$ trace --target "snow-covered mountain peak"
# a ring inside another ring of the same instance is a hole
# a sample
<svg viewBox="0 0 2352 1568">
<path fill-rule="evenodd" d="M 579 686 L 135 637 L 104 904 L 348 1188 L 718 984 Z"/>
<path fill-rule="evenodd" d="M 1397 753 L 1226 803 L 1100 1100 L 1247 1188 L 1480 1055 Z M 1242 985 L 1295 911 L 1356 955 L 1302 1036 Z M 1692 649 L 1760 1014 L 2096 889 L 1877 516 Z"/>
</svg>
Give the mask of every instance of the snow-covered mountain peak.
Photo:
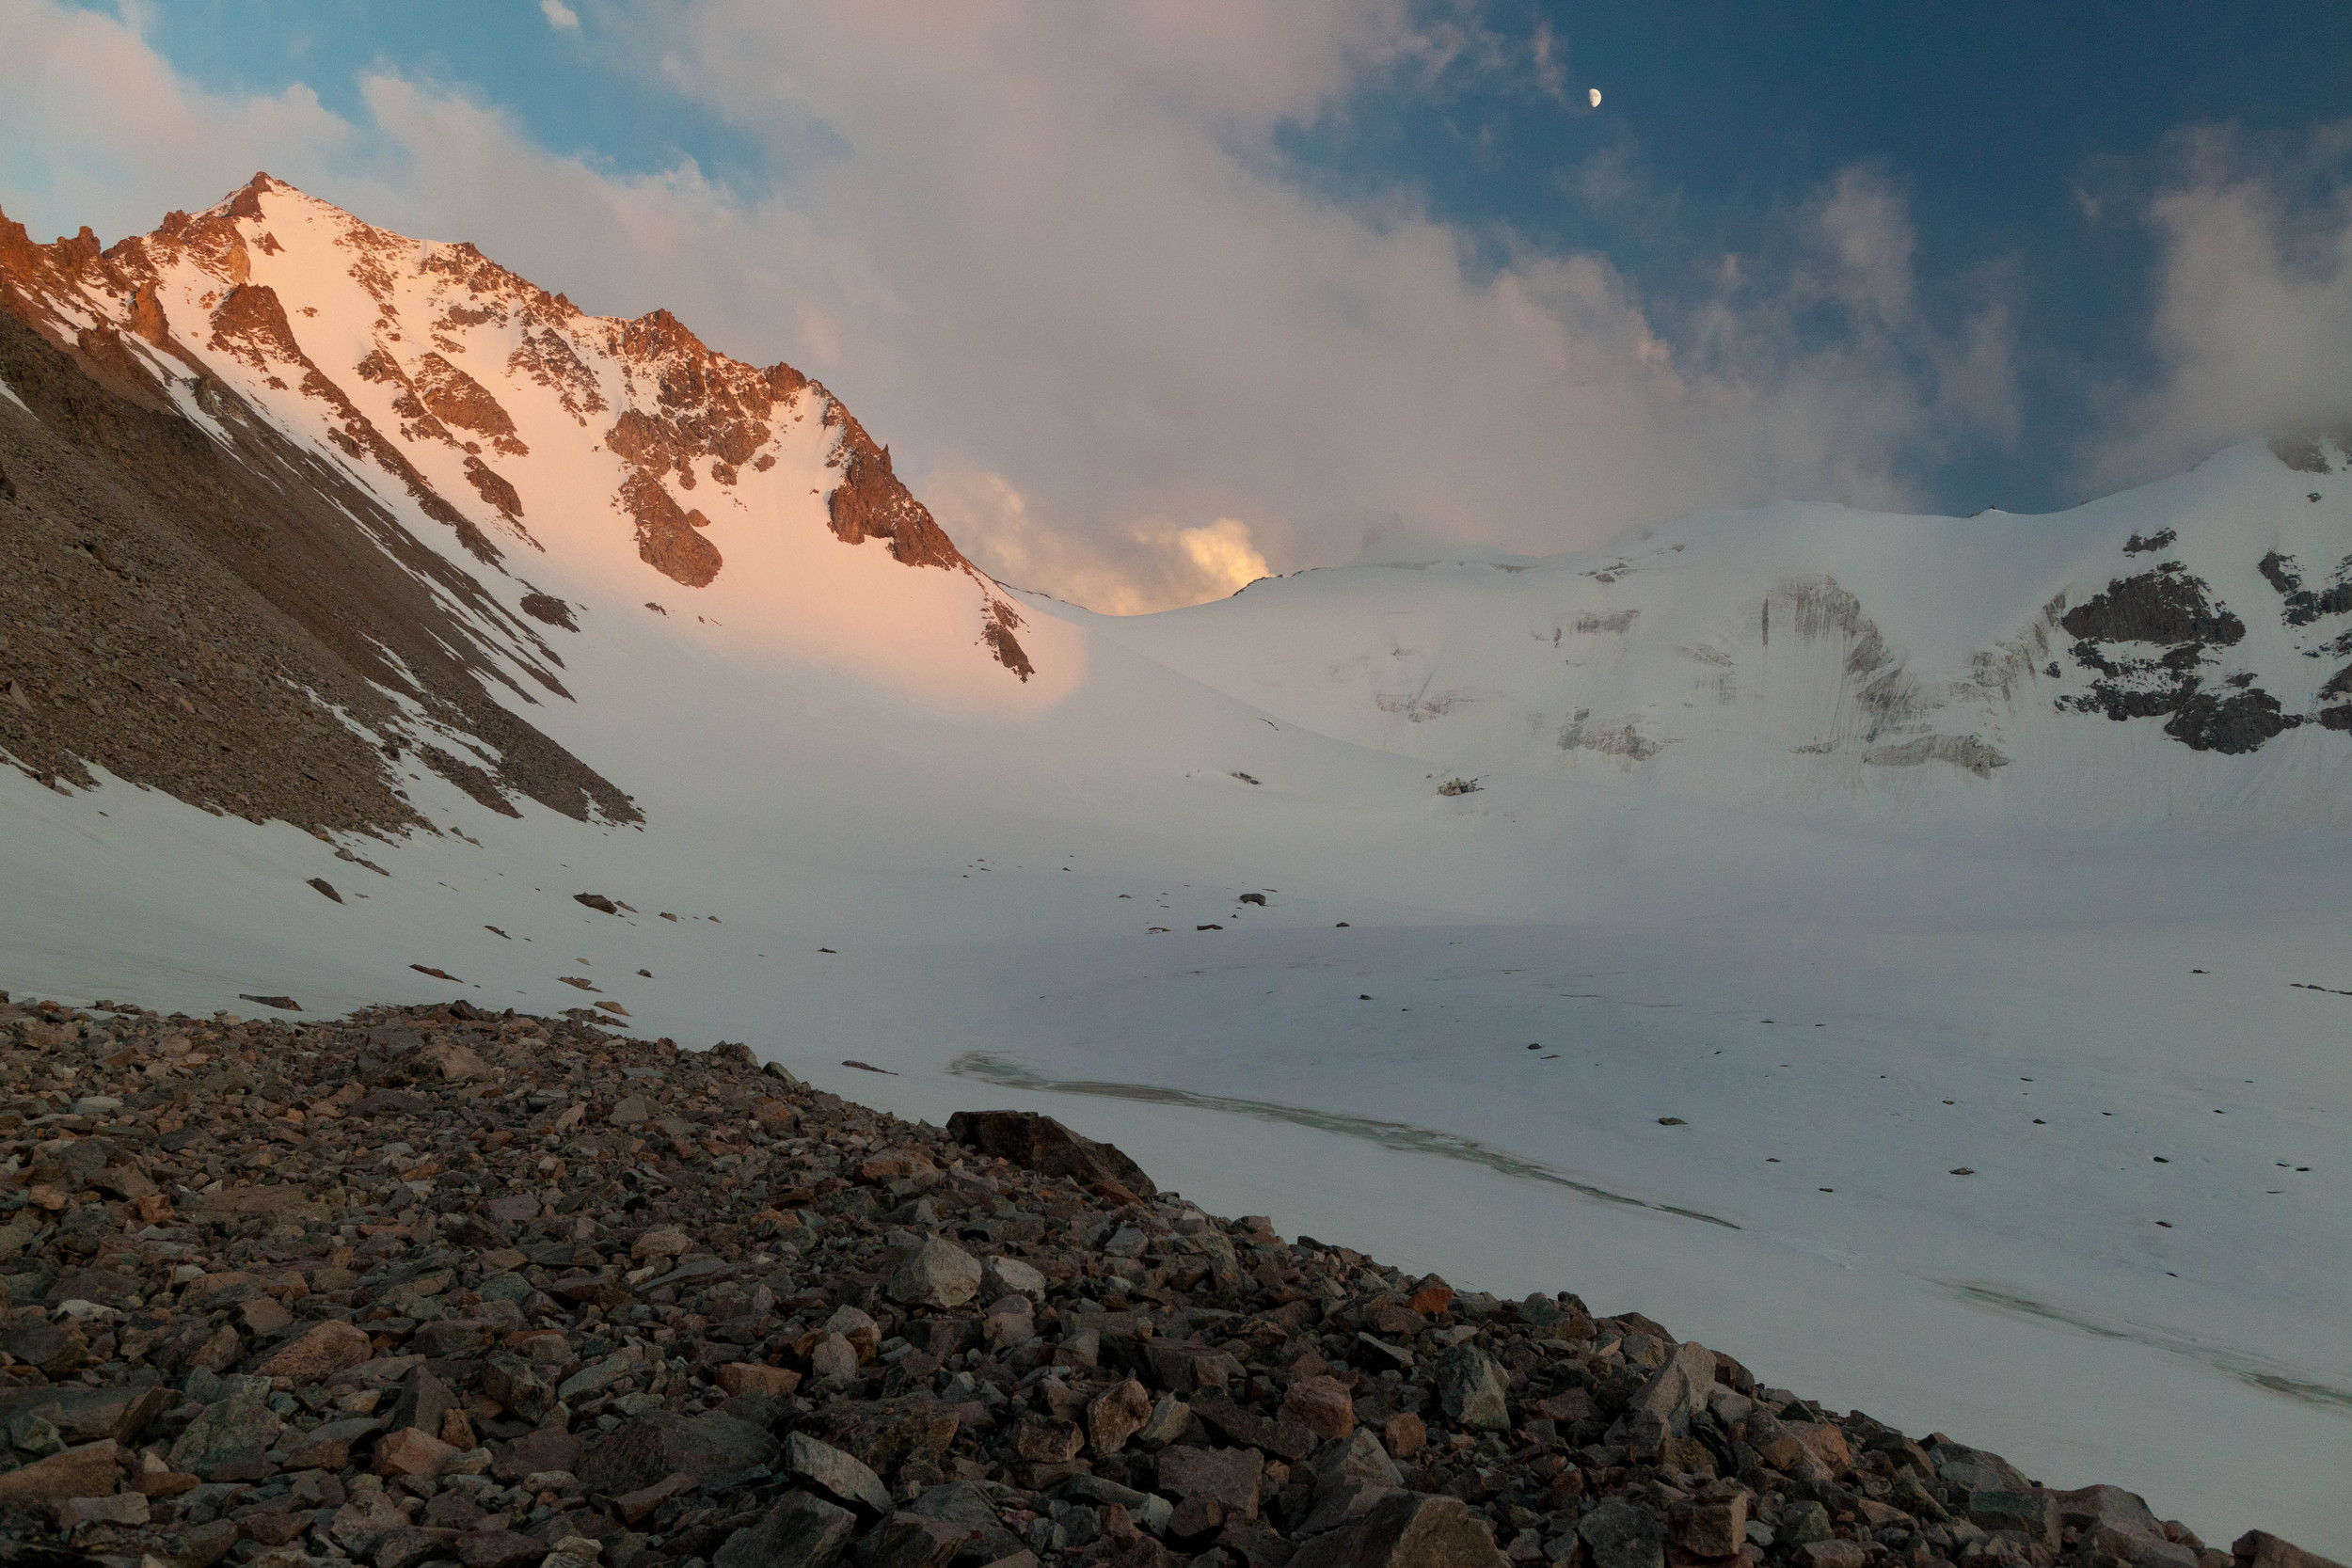
<svg viewBox="0 0 2352 1568">
<path fill-rule="evenodd" d="M 194 391 L 209 375 L 262 409 L 289 435 L 334 448 L 368 485 L 445 529 L 477 563 L 510 571 L 512 551 L 596 560 L 602 575 L 658 594 L 707 589 L 739 554 L 762 576 L 763 531 L 818 524 L 849 546 L 877 541 L 895 562 L 954 577 L 962 640 L 1024 682 L 1035 672 L 1015 633 L 1019 616 L 896 478 L 888 454 L 833 395 L 787 364 L 755 367 L 714 351 L 665 309 L 633 320 L 596 317 L 488 260 L 472 245 L 413 240 L 377 228 L 263 173 L 219 203 L 101 251 L 91 235 L 33 247 L 17 229 L 0 248 L 0 274 L 24 301 L 19 310 L 120 390 L 158 408 L 177 403 L 196 416 Z M 616 540 L 664 582 L 614 567 Z"/>
</svg>

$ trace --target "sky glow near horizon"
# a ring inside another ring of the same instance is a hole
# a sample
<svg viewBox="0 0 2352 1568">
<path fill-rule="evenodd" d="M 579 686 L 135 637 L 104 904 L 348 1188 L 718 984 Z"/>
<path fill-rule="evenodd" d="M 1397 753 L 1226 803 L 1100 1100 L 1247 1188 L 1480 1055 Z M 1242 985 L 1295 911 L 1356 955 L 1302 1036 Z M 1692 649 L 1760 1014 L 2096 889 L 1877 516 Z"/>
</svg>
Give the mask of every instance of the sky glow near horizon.
<svg viewBox="0 0 2352 1568">
<path fill-rule="evenodd" d="M 2342 10 L 2312 2 L 2220 21 L 2198 7 L 1991 7 L 1964 18 L 1820 4 L 1699 12 L 1534 3 L 1059 6 L 912 9 L 891 19 L 748 0 L 527 0 L 373 8 L 356 0 L 11 1 L 0 16 L 0 204 L 42 240 L 87 222 L 109 241 L 214 200 L 261 167 L 404 233 L 463 240 L 600 314 L 671 309 L 723 352 L 799 366 L 842 394 L 963 546 L 1006 579 L 1120 612 L 1216 597 L 1254 575 L 1349 560 L 1388 531 L 1452 532 L 1530 554 L 1597 544 L 1642 524 L 1790 497 L 1927 512 L 2047 511 L 2185 467 L 2234 439 L 2352 410 L 2352 52 L 2313 47 Z"/>
</svg>

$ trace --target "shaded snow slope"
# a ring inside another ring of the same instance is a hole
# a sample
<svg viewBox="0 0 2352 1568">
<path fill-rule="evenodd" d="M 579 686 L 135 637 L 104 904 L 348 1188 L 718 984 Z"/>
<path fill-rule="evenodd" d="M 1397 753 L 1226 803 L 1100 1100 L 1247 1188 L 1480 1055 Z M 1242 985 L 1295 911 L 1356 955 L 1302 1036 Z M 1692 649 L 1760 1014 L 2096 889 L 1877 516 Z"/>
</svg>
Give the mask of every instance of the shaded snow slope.
<svg viewBox="0 0 2352 1568">
<path fill-rule="evenodd" d="M 1890 1419 L 2007 1452 L 2055 1484 L 2130 1484 L 2217 1541 L 2256 1523 L 2342 1557 L 2352 1545 L 2332 1485 L 2352 1460 L 2352 1314 L 2344 820 L 2352 497 L 2340 443 L 2228 451 L 2189 475 L 2054 518 L 1910 519 L 1795 506 L 1661 529 L 1620 552 L 1536 561 L 1399 539 L 1359 565 L 1257 584 L 1225 603 L 1125 622 L 1009 593 L 971 571 L 822 389 L 711 355 L 666 317 L 595 322 L 462 248 L 396 240 L 270 182 L 130 250 L 71 243 L 1 264 L 42 284 L 46 329 L 116 395 L 223 435 L 249 418 L 333 470 L 435 565 L 402 564 L 460 673 L 346 659 L 372 704 L 353 733 L 408 737 L 385 775 L 422 827 L 360 832 L 214 814 L 92 760 L 93 788 L 0 770 L 0 985 L 22 993 L 246 1012 L 289 994 L 312 1015 L 411 999 L 598 1013 L 691 1044 L 739 1038 L 831 1089 L 930 1119 L 981 1102 L 1034 1104 L 1132 1149 L 1164 1185 L 1492 1290 L 1576 1289 Z M 496 778 L 505 754 L 444 692 L 467 689 L 627 795 L 628 811 L 576 811 L 417 761 L 428 737 Z M 34 640 L 61 674 L 0 721 L 27 726 L 120 673 L 119 645 L 9 627 L 8 679 Z M 0 436 L 102 454 L 47 395 L 0 402 Z M 254 311 L 230 303 L 265 286 L 327 398 Z M 0 499 L 0 528 L 54 527 L 61 515 Z M 108 688 L 118 721 L 172 728 Z"/>
</svg>

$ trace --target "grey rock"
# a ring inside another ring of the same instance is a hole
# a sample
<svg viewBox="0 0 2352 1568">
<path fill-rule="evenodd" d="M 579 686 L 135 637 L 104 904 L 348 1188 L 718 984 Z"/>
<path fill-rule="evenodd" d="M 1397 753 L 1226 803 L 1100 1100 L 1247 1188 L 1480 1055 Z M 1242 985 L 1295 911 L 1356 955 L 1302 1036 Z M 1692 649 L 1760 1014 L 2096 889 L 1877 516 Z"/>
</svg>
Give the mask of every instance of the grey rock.
<svg viewBox="0 0 2352 1568">
<path fill-rule="evenodd" d="M 1115 1504 L 1126 1508 L 1133 1518 L 1147 1530 L 1156 1535 L 1166 1529 L 1173 1511 L 1171 1503 L 1166 1498 L 1152 1493 L 1143 1493 L 1090 1474 L 1082 1472 L 1069 1478 L 1061 1488 L 1063 1497 L 1106 1506 Z"/>
<path fill-rule="evenodd" d="M 1263 1472 L 1264 1457 L 1255 1449 L 1176 1448 L 1165 1451 L 1158 1464 L 1158 1491 L 1181 1501 L 1200 1497 L 1220 1504 L 1229 1513 L 1254 1518 L 1257 1513 L 1259 1478 Z"/>
<path fill-rule="evenodd" d="M 1608 1497 L 1578 1522 L 1577 1531 L 1590 1555 L 1594 1568 L 1663 1568 L 1665 1533 L 1662 1524 L 1652 1514 L 1620 1497 Z"/>
<path fill-rule="evenodd" d="M 899 1263 L 886 1286 L 892 1299 L 907 1305 L 941 1308 L 958 1307 L 976 1297 L 981 1287 L 983 1272 L 980 1262 L 953 1243 L 936 1236 L 927 1239 Z"/>
<path fill-rule="evenodd" d="M 1023 1550 L 1017 1536 L 1004 1527 L 980 1484 L 961 1480 L 930 1487 L 909 1506 L 908 1512 L 948 1523 L 977 1538 L 974 1549 L 965 1555 L 976 1555 L 981 1561 L 992 1561 Z M 1123 1501 L 1124 1497 L 1096 1497 L 1081 1486 L 1106 1488 L 1130 1496 L 1140 1496 L 1084 1473 L 1072 1477 L 1064 1493 L 1101 1501 Z M 1164 1498 L 1151 1497 L 1149 1501 L 1159 1504 L 1164 1515 L 1168 1506 Z"/>
<path fill-rule="evenodd" d="M 1794 1546 L 1831 1539 L 1834 1532 L 1826 1508 L 1818 1502 L 1804 1501 L 1790 1506 L 1782 1515 L 1777 1531 L 1778 1539 L 1785 1544 Z"/>
<path fill-rule="evenodd" d="M 1396 1487 L 1378 1482 L 1357 1480 L 1318 1487 L 1312 1508 L 1293 1533 L 1301 1539 L 1352 1523 L 1365 1515 Z"/>
<path fill-rule="evenodd" d="M 1354 1525 L 1316 1536 L 1302 1544 L 1289 1568 L 1506 1568 L 1507 1560 L 1496 1546 L 1486 1525 L 1473 1517 L 1462 1500 L 1447 1495 L 1395 1492 L 1383 1498 Z"/>
<path fill-rule="evenodd" d="M 1989 1530 L 2009 1530 L 2022 1535 L 2029 1541 L 2055 1546 L 2058 1542 L 2059 1506 L 2055 1494 L 2031 1490 L 2000 1491 L 1985 1488 L 1970 1494 L 1967 1513 L 1972 1523 Z"/>
<path fill-rule="evenodd" d="M 1474 1343 L 1466 1341 L 1451 1348 L 1439 1356 L 1435 1368 L 1441 1405 L 1446 1416 L 1460 1426 L 1476 1431 L 1507 1431 L 1510 1423 L 1507 1401 L 1507 1379 L 1501 1366 Z"/>
<path fill-rule="evenodd" d="M 1171 1394 L 1163 1396 L 1154 1403 L 1150 1418 L 1131 1440 L 1133 1445 L 1148 1452 L 1160 1452 L 1184 1436 L 1193 1424 L 1192 1413 L 1188 1402 Z"/>
<path fill-rule="evenodd" d="M 946 1568 L 967 1542 L 966 1531 L 948 1522 L 910 1512 L 898 1512 L 884 1518 L 856 1546 L 861 1568 Z"/>
<path fill-rule="evenodd" d="M 997 1256 L 984 1259 L 981 1293 L 993 1300 L 1009 1295 L 1018 1295 L 1033 1300 L 1043 1301 L 1047 1291 L 1047 1284 L 1043 1275 L 1030 1265 L 1018 1259 Z"/>
<path fill-rule="evenodd" d="M 870 1468 L 853 1457 L 803 1433 L 792 1433 L 784 1446 L 781 1469 L 823 1495 L 873 1514 L 889 1514 L 894 1509 L 888 1491 Z"/>
<path fill-rule="evenodd" d="M 544 1422 L 553 1411 L 557 1402 L 555 1391 L 545 1368 L 524 1357 L 507 1354 L 490 1357 L 482 1373 L 484 1392 L 505 1407 L 516 1419 L 533 1424 Z"/>
<path fill-rule="evenodd" d="M 1708 1408 L 1708 1399 L 1715 1387 L 1716 1354 L 1693 1340 L 1677 1344 L 1664 1363 L 1632 1397 L 1627 1407 L 1626 1419 L 1629 1422 L 1641 1414 L 1655 1417 L 1669 1435 L 1688 1436 L 1691 1416 Z"/>
<path fill-rule="evenodd" d="M 168 1390 L 161 1387 L 117 1386 L 94 1388 L 54 1386 L 20 1390 L 0 1397 L 0 1425 L 11 1424 L 22 1417 L 34 1416 L 49 1420 L 67 1446 L 110 1438 L 126 1443 L 134 1441 L 151 1421 L 176 1402 Z M 5 1302 L 5 1286 L 0 1286 L 0 1305 Z"/>
<path fill-rule="evenodd" d="M 456 1401 L 448 1386 L 427 1368 L 421 1365 L 410 1369 L 400 1383 L 400 1395 L 385 1423 L 387 1430 L 417 1429 L 437 1438 L 447 1415 Z"/>
<path fill-rule="evenodd" d="M 2025 1475 L 1997 1455 L 1950 1443 L 1943 1443 L 1928 1451 L 1940 1478 L 1964 1494 L 1985 1489 L 2002 1492 L 2023 1492 L 2030 1490 L 2030 1484 Z"/>
<path fill-rule="evenodd" d="M 846 1551 L 854 1536 L 855 1516 L 849 1511 L 798 1489 L 786 1495 L 755 1523 L 737 1530 L 721 1546 L 712 1559 L 712 1568 L 829 1568 Z"/>
<path fill-rule="evenodd" d="M 261 1465 L 284 1430 L 283 1419 L 265 1403 L 269 1393 L 267 1380 L 241 1380 L 245 1386 L 205 1408 L 175 1440 L 168 1455 L 173 1469 L 215 1479 L 259 1479 Z M 253 1473 L 224 1476 L 222 1472 L 249 1470 Z"/>
<path fill-rule="evenodd" d="M 2158 1534 L 2158 1523 L 2141 1497 L 2120 1487 L 2101 1484 L 2054 1494 L 2058 1506 L 2061 1525 L 2088 1530 L 2104 1526 L 2144 1537 Z"/>
<path fill-rule="evenodd" d="M 775 1464 L 781 1449 L 773 1437 L 763 1429 L 716 1412 L 688 1418 L 664 1410 L 628 1420 L 586 1449 L 576 1473 L 592 1493 L 611 1497 L 637 1491 L 681 1472 L 701 1482 Z"/>
<path fill-rule="evenodd" d="M 1330 1490 L 1350 1484 L 1371 1483 L 1390 1487 L 1403 1485 L 1403 1476 L 1379 1437 L 1368 1429 L 1360 1429 L 1346 1438 L 1327 1443 L 1312 1461 L 1315 1491 L 1318 1497 Z"/>
</svg>

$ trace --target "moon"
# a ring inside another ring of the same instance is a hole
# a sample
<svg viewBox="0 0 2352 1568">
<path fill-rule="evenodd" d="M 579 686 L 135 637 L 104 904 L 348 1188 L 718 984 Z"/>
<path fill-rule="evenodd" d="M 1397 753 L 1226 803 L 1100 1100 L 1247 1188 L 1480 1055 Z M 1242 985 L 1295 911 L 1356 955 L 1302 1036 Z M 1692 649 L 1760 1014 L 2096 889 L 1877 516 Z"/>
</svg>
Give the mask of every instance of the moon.
<svg viewBox="0 0 2352 1568">
<path fill-rule="evenodd" d="M 1602 101 L 1602 93 L 1597 87 L 1589 89 L 1589 100 L 1592 107 L 1597 108 Z"/>
</svg>

